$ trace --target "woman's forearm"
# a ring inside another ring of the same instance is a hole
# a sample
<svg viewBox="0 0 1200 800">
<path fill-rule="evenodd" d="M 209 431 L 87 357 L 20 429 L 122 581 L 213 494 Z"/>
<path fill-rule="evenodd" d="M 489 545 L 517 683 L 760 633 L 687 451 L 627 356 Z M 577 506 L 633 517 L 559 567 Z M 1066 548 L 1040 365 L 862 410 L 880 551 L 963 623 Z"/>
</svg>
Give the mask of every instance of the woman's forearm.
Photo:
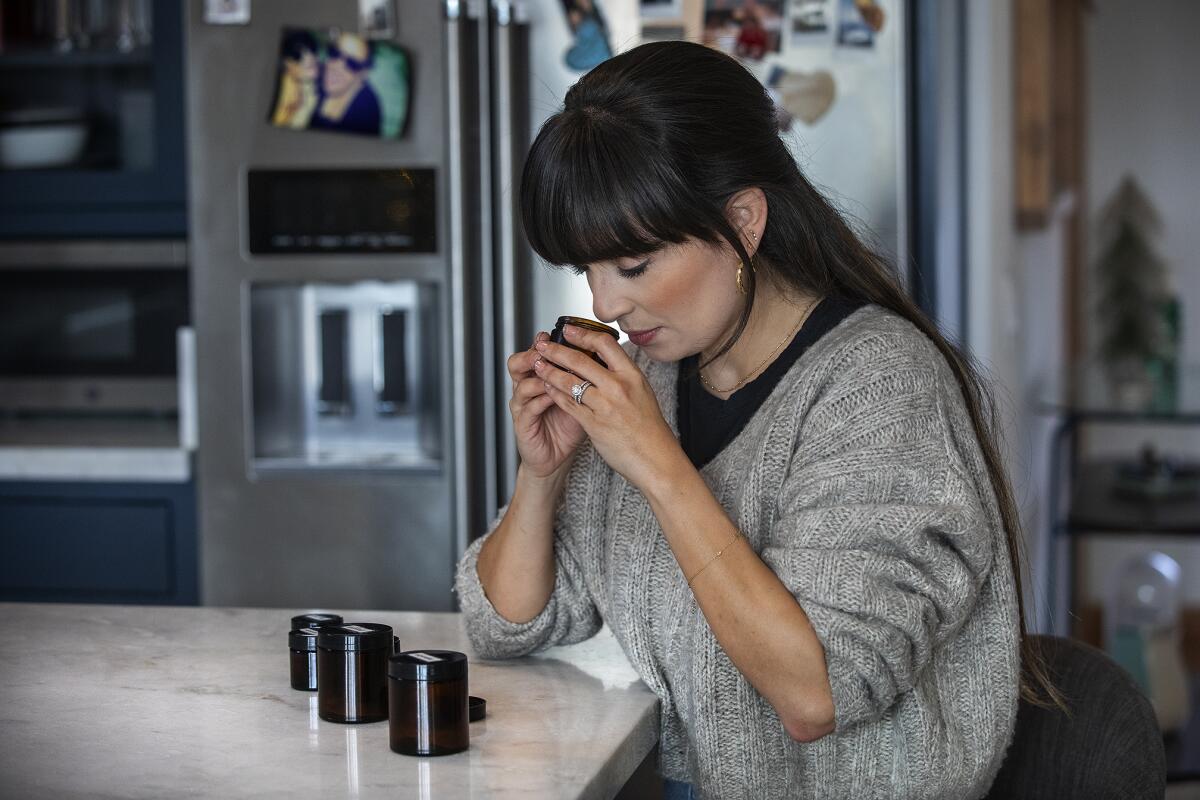
<svg viewBox="0 0 1200 800">
<path fill-rule="evenodd" d="M 501 616 L 514 623 L 523 623 L 535 618 L 545 607 L 553 591 L 555 581 L 554 538 L 553 524 L 556 505 L 564 486 L 569 463 L 547 478 L 534 478 L 519 468 L 514 494 L 503 519 L 482 546 L 477 561 L 477 573 L 484 591 L 492 605 Z"/>
<path fill-rule="evenodd" d="M 800 741 L 814 741 L 834 730 L 834 708 L 823 648 L 805 612 L 787 588 L 739 535 L 737 529 L 690 462 L 680 452 L 681 461 L 657 473 L 663 478 L 643 490 L 686 577 L 694 579 L 691 588 L 712 632 L 735 666 L 777 711 L 789 735 Z"/>
</svg>

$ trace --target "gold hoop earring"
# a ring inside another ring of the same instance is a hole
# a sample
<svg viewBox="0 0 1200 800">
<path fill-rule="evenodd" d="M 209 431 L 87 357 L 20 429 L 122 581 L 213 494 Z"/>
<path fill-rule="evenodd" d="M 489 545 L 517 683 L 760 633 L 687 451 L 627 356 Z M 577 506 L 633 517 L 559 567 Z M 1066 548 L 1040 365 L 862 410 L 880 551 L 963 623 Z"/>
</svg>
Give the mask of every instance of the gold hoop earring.
<svg viewBox="0 0 1200 800">
<path fill-rule="evenodd" d="M 736 284 L 738 292 L 743 295 L 747 294 L 747 290 L 743 281 L 743 270 L 746 262 L 740 262 L 736 275 Z M 754 256 L 750 256 L 750 263 L 751 271 L 754 272 Z"/>
</svg>

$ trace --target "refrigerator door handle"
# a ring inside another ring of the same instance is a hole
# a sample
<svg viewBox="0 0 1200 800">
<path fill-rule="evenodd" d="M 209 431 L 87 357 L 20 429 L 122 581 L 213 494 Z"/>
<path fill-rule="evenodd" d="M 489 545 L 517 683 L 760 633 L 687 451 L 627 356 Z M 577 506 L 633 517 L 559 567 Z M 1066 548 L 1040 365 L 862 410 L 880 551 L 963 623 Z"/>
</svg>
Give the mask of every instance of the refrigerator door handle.
<svg viewBox="0 0 1200 800">
<path fill-rule="evenodd" d="M 446 27 L 447 131 L 448 250 L 450 273 L 450 313 L 457 323 L 450 326 L 452 337 L 449 349 L 452 389 L 454 548 L 455 560 L 464 552 L 472 534 L 482 531 L 479 520 L 496 508 L 494 471 L 484 466 L 495 463 L 493 427 L 494 363 L 485 344 L 492 328 L 489 241 L 474 230 L 489 230 L 488 204 L 480 199 L 490 196 L 490 186 L 482 185 L 488 174 L 489 133 L 480 123 L 479 115 L 486 112 L 485 65 L 481 23 L 486 20 L 486 11 L 477 0 L 445 0 Z"/>
<path fill-rule="evenodd" d="M 524 62 L 519 51 L 523 41 L 522 9 L 509 0 L 491 0 L 495 23 L 493 44 L 494 78 L 493 94 L 495 127 L 495 175 L 493 201 L 495 217 L 496 304 L 497 314 L 496 356 L 503 364 L 509 354 L 519 351 L 520 321 L 527 305 L 518 294 L 518 264 L 522 242 L 518 235 L 517 202 L 516 194 L 520 179 L 520 162 L 525 144 L 525 123 L 517 116 L 521 111 L 521 82 L 527 78 L 520 73 Z M 500 423 L 498 433 L 500 502 L 507 502 L 514 490 L 519 457 L 511 425 Z M 504 389 L 494 412 L 499 421 L 508 420 L 506 398 L 510 396 L 513 388 L 511 378 L 504 369 L 502 379 Z"/>
<path fill-rule="evenodd" d="M 465 308 L 465 232 L 463 140 L 463 100 L 458 89 L 462 84 L 461 65 L 462 29 L 460 0 L 446 0 L 446 65 L 449 90 L 447 103 L 448 153 L 447 165 L 450 284 L 452 316 L 461 314 Z M 456 559 L 463 553 L 468 541 L 468 498 L 465 488 L 468 484 L 466 390 L 459 384 L 452 392 L 452 427 L 454 483 L 453 490 L 454 518 L 453 528 Z M 451 326 L 453 342 L 450 351 L 452 380 L 462 382 L 466 375 L 466 336 L 463 324 Z"/>
</svg>

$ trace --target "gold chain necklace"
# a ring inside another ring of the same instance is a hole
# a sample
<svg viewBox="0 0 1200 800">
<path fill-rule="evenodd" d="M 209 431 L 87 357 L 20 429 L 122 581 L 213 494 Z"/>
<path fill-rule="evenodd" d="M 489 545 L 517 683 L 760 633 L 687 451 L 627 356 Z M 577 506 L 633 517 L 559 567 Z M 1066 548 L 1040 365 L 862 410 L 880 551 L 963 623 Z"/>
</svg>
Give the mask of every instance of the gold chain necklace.
<svg viewBox="0 0 1200 800">
<path fill-rule="evenodd" d="M 714 393 L 723 394 L 739 389 L 751 380 L 761 368 L 774 358 L 788 342 L 792 340 L 807 319 L 812 308 L 816 304 L 817 298 L 809 302 L 797 324 L 774 349 L 769 355 L 756 365 L 750 373 L 730 388 L 724 389 L 717 388 L 704 377 L 703 372 L 699 373 L 700 379 L 704 386 Z"/>
</svg>

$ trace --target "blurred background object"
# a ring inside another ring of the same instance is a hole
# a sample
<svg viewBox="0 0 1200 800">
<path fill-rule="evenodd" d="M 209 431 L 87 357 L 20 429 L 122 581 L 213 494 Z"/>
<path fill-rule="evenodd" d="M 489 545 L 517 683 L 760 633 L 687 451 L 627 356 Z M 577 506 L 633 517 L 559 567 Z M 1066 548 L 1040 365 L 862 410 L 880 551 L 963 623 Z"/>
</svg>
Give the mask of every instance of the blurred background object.
<svg viewBox="0 0 1200 800">
<path fill-rule="evenodd" d="M 77 108 L 29 108 L 0 115 L 0 169 L 31 169 L 66 166 L 77 161 L 83 151 L 87 136 L 88 128 L 84 111 Z"/>
<path fill-rule="evenodd" d="M 1106 608 L 1106 640 L 1108 653 L 1130 673 L 1152 702 L 1161 729 L 1166 733 L 1177 733 L 1186 723 L 1190 715 L 1188 680 L 1181 647 L 1181 627 L 1180 623 L 1182 570 L 1178 562 L 1161 552 L 1153 551 L 1127 559 L 1114 570 L 1113 590 Z"/>
</svg>

